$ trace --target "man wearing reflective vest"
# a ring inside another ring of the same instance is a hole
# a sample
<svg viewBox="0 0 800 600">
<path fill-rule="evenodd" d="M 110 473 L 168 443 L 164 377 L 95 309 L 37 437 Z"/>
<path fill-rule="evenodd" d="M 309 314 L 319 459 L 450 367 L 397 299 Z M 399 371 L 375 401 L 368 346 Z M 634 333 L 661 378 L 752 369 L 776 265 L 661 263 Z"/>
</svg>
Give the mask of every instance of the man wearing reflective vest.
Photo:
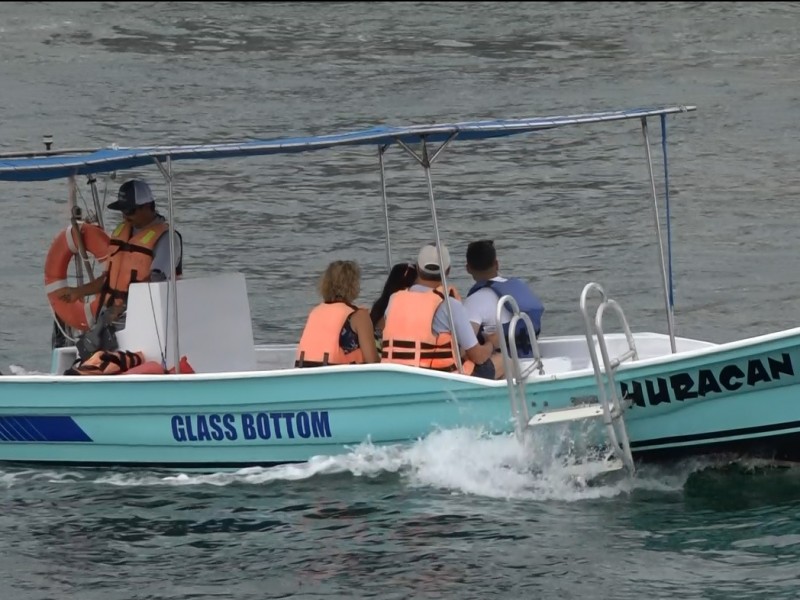
<svg viewBox="0 0 800 600">
<path fill-rule="evenodd" d="M 409 289 L 396 292 L 390 297 L 383 334 L 381 362 L 395 363 L 447 372 L 456 372 L 455 348 L 442 285 L 441 268 L 445 268 L 445 275 L 450 271 L 450 257 L 446 246 L 441 246 L 441 258 L 437 246 L 430 244 L 420 250 L 417 261 L 417 279 Z M 494 352 L 498 338 L 489 336 L 485 342 L 479 343 L 462 303 L 451 295 L 447 300 L 451 312 L 458 347 L 461 351 L 463 374 L 472 375 L 489 379 L 496 379 L 503 376 L 502 357 Z"/>
<path fill-rule="evenodd" d="M 506 278 L 499 276 L 499 265 L 493 241 L 489 240 L 474 241 L 468 245 L 466 256 L 467 262 L 467 270 L 476 282 L 469 291 L 464 303 L 469 319 L 480 338 L 485 328 L 498 329 L 496 312 L 499 298 L 505 295 L 511 295 L 517 303 L 521 312 L 526 314 L 530 317 L 537 339 L 541 331 L 541 322 L 544 309 L 543 303 L 526 282 L 518 278 Z M 530 357 L 532 353 L 532 346 L 523 321 L 519 321 L 516 328 L 515 337 L 519 357 Z M 511 314 L 505 307 L 501 315 L 502 332 L 508 341 L 508 331 Z"/>
<path fill-rule="evenodd" d="M 170 247 L 167 221 L 156 211 L 154 197 L 148 184 L 142 180 L 132 179 L 122 184 L 119 190 L 117 200 L 109 205 L 109 209 L 121 211 L 124 221 L 112 232 L 109 254 L 105 272 L 99 277 L 81 286 L 65 288 L 60 295 L 63 300 L 70 302 L 88 295 L 100 294 L 99 312 L 106 307 L 112 307 L 113 317 L 121 315 L 125 309 L 130 284 L 135 282 L 162 281 L 168 278 L 172 271 Z M 176 275 L 180 276 L 182 269 L 182 237 L 175 231 Z"/>
</svg>

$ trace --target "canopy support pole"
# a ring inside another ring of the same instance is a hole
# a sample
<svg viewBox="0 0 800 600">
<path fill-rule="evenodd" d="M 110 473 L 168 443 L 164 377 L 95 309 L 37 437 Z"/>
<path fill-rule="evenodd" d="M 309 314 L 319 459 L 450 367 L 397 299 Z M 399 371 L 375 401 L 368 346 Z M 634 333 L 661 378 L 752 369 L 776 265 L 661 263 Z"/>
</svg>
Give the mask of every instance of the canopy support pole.
<svg viewBox="0 0 800 600">
<path fill-rule="evenodd" d="M 441 249 L 442 245 L 440 235 L 431 174 L 431 165 L 443 150 L 456 136 L 458 132 L 453 132 L 430 157 L 428 151 L 428 145 L 424 135 L 422 138 L 422 155 L 418 155 L 397 137 L 397 143 L 407 152 L 418 161 L 424 170 L 427 182 L 436 243 L 437 249 Z M 449 287 L 447 281 L 446 271 L 441 252 L 438 251 L 440 272 L 444 295 L 444 301 L 450 327 L 455 361 L 459 373 L 463 375 L 463 367 L 460 348 L 457 338 L 450 301 Z"/>
<path fill-rule="evenodd" d="M 665 261 L 663 243 L 659 215 L 658 204 L 650 150 L 646 116 L 641 118 L 643 136 L 649 176 L 653 198 L 654 217 L 657 236 L 665 305 L 671 349 L 672 353 L 676 353 L 676 345 L 674 329 L 673 315 L 670 305 L 670 294 L 667 279 L 666 265 Z"/>
<path fill-rule="evenodd" d="M 388 143 L 378 147 L 378 154 L 380 170 L 380 176 L 384 215 L 386 238 L 386 243 L 385 247 L 386 251 L 387 269 L 387 273 L 392 271 L 392 259 L 390 235 L 389 212 L 386 190 L 385 174 L 384 159 L 384 155 L 388 147 Z"/>
<path fill-rule="evenodd" d="M 77 240 L 78 253 L 75 258 L 76 274 L 76 279 L 79 286 L 84 283 L 82 267 L 86 267 L 88 276 L 90 281 L 94 278 L 85 248 L 78 220 L 81 216 L 81 210 L 77 203 L 77 187 L 76 178 L 73 174 L 68 177 L 68 198 L 69 220 L 73 228 L 73 234 Z"/>
<path fill-rule="evenodd" d="M 174 365 L 176 374 L 180 374 L 180 354 L 178 317 L 176 257 L 173 185 L 173 180 L 171 162 L 171 155 L 166 155 L 166 167 L 156 158 L 154 159 L 166 182 L 167 186 L 168 208 L 168 229 L 170 252 L 170 278 L 168 282 L 168 292 L 170 307 L 174 315 L 174 322 L 171 333 L 169 319 L 167 325 L 167 336 L 173 332 L 174 352 L 175 350 Z M 163 367 L 167 367 L 165 358 Z"/>
<path fill-rule="evenodd" d="M 95 212 L 95 218 L 102 229 L 105 229 L 101 205 L 97 188 L 97 180 L 93 173 L 87 176 L 87 182 L 90 186 Z"/>
<path fill-rule="evenodd" d="M 665 188 L 665 201 L 667 234 L 667 251 L 669 286 L 669 297 L 670 309 L 674 317 L 674 290 L 672 266 L 671 239 L 671 223 L 669 193 L 668 161 L 667 140 L 666 115 L 662 114 L 660 117 L 662 134 L 662 151 L 664 166 Z"/>
</svg>

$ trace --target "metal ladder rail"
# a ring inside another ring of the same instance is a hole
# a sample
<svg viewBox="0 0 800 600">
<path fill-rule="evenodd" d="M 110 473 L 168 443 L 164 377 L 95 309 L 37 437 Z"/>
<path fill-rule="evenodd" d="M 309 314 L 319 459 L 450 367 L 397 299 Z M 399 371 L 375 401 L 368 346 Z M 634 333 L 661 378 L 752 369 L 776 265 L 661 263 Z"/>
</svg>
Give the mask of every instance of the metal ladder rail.
<svg viewBox="0 0 800 600">
<path fill-rule="evenodd" d="M 515 430 L 518 441 L 522 439 L 529 422 L 529 416 L 525 392 L 525 380 L 530 373 L 537 369 L 540 375 L 544 374 L 539 345 L 531 319 L 526 313 L 521 313 L 517 301 L 510 295 L 504 295 L 497 301 L 496 316 L 497 330 L 511 404 L 511 411 L 515 421 Z M 519 358 L 516 340 L 516 327 L 521 319 L 524 323 L 531 342 L 533 361 L 532 365 L 523 372 Z M 509 323 L 509 345 L 504 334 L 502 324 L 502 311 L 508 305 L 512 317 Z"/>
<path fill-rule="evenodd" d="M 601 285 L 592 281 L 584 287 L 580 300 L 580 306 L 584 321 L 586 340 L 598 390 L 598 400 L 603 412 L 603 419 L 612 450 L 632 474 L 634 467 L 626 430 L 622 414 L 623 410 L 616 394 L 613 373 L 621 362 L 629 358 L 637 359 L 634 341 L 622 309 L 617 302 L 609 298 Z M 626 334 L 629 350 L 613 361 L 609 360 L 607 348 L 602 330 L 602 317 L 606 306 L 612 306 L 617 312 Z M 602 299 L 597 311 L 594 324 L 588 314 L 587 303 L 589 295 L 592 291 L 597 291 Z M 609 397 L 603 379 L 603 374 L 595 348 L 595 335 L 602 354 L 603 364 L 611 389 L 613 407 L 609 405 Z M 619 437 L 624 445 L 621 449 Z"/>
<path fill-rule="evenodd" d="M 580 308 L 584 322 L 584 331 L 590 358 L 595 375 L 596 381 L 598 388 L 602 388 L 602 383 L 600 377 L 600 367 L 595 349 L 595 328 L 589 316 L 587 306 L 589 294 L 593 291 L 598 292 L 601 298 L 601 303 L 607 301 L 607 296 L 603 288 L 600 284 L 594 282 L 590 282 L 583 288 L 580 299 Z"/>
<path fill-rule="evenodd" d="M 603 421 L 607 430 L 614 454 L 622 461 L 631 473 L 635 472 L 632 454 L 623 415 L 624 409 L 616 389 L 615 373 L 620 364 L 628 359 L 637 360 L 638 356 L 633 337 L 626 318 L 620 305 L 613 299 L 607 299 L 597 308 L 595 323 L 596 332 L 605 370 L 608 390 L 602 388 Z M 612 360 L 610 360 L 602 326 L 602 321 L 606 308 L 610 308 L 614 310 L 623 327 L 628 345 L 628 350 Z"/>
</svg>

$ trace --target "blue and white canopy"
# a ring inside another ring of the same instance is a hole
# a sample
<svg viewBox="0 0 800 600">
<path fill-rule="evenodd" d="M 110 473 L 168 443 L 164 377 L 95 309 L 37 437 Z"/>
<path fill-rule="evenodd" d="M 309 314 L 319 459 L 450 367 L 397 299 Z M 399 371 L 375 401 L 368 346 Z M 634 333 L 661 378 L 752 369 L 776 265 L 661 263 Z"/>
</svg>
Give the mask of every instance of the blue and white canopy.
<svg viewBox="0 0 800 600">
<path fill-rule="evenodd" d="M 402 127 L 380 126 L 362 130 L 328 135 L 192 145 L 158 146 L 131 148 L 108 148 L 70 154 L 41 153 L 33 157 L 0 159 L 0 180 L 13 181 L 42 181 L 81 175 L 129 169 L 153 164 L 155 160 L 217 159 L 275 154 L 299 153 L 339 146 L 390 145 L 401 141 L 406 144 L 415 144 L 424 139 L 430 142 L 442 142 L 453 136 L 458 140 L 476 140 L 500 137 L 566 126 L 651 117 L 695 110 L 695 106 L 671 106 L 659 108 L 647 108 L 550 117 L 509 120 L 471 121 L 457 123 L 409 126 Z"/>
</svg>

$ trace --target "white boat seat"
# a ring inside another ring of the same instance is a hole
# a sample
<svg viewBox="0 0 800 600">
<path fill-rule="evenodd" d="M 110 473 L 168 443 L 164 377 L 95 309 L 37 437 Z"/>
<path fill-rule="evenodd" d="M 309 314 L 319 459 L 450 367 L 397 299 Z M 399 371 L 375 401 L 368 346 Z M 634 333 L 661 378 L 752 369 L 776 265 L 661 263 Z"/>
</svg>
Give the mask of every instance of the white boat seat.
<svg viewBox="0 0 800 600">
<path fill-rule="evenodd" d="M 213 276 L 190 278 L 178 280 L 179 349 L 181 356 L 186 356 L 193 369 L 200 373 L 256 370 L 256 362 L 250 310 L 244 274 L 228 273 Z M 174 365 L 174 338 L 167 333 L 174 319 L 169 299 L 168 282 L 138 283 L 130 285 L 125 328 L 116 333 L 120 349 L 143 352 L 146 359 L 160 362 L 162 349 L 166 346 L 168 367 Z"/>
</svg>

